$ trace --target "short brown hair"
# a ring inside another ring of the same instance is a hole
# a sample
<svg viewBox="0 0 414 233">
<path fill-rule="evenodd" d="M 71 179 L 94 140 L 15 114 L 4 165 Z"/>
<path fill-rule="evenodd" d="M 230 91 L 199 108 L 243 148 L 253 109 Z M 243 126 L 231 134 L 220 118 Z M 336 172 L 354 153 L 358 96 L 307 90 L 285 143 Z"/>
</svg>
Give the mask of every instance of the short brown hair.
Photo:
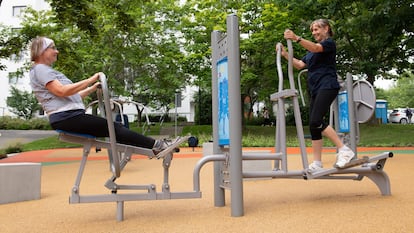
<svg viewBox="0 0 414 233">
<path fill-rule="evenodd" d="M 328 29 L 328 33 L 330 37 L 333 37 L 334 33 L 333 34 L 332 28 L 329 22 L 329 20 L 325 19 L 317 19 L 312 22 L 310 26 L 310 30 L 312 30 L 312 26 L 315 24 L 321 27 L 326 27 L 327 25 Z"/>
</svg>

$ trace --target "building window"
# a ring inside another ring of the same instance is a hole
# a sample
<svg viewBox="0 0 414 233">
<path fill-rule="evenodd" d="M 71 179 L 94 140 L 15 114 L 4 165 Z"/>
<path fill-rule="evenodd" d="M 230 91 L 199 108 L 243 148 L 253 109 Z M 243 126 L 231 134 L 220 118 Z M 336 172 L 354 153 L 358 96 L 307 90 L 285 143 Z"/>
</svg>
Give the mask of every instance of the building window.
<svg viewBox="0 0 414 233">
<path fill-rule="evenodd" d="M 12 13 L 13 17 L 18 17 L 22 16 L 22 15 L 24 11 L 27 7 L 28 6 L 13 6 L 13 11 Z"/>
</svg>

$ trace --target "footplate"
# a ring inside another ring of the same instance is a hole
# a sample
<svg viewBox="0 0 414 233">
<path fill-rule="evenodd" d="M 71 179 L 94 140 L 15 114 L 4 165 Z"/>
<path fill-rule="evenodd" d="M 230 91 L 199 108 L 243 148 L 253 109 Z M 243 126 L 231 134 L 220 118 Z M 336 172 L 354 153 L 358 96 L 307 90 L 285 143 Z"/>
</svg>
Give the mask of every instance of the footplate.
<svg viewBox="0 0 414 233">
<path fill-rule="evenodd" d="M 334 163 L 334 167 L 339 169 L 343 169 L 351 167 L 360 165 L 366 163 L 370 162 L 369 161 L 369 157 L 368 156 L 364 156 L 364 157 L 358 159 L 354 159 L 349 162 L 343 167 L 339 167 L 335 164 Z"/>
</svg>

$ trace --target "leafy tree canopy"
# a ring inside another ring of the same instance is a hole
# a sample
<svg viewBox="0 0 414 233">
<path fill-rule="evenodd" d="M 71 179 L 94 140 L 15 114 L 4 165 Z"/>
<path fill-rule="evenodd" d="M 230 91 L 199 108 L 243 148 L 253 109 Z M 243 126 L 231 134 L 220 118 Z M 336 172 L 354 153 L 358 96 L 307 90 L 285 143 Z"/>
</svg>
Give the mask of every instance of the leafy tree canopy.
<svg viewBox="0 0 414 233">
<path fill-rule="evenodd" d="M 391 77 L 389 71 L 394 70 L 399 74 L 412 70 L 413 44 L 413 3 L 408 0 L 372 0 L 368 1 L 332 0 L 263 0 L 259 1 L 235 0 L 224 1 L 208 0 L 201 1 L 189 0 L 184 2 L 172 0 L 155 1 L 129 0 L 118 1 L 102 0 L 49 0 L 53 10 L 49 12 L 35 12 L 30 9 L 20 32 L 3 29 L 0 38 L 0 58 L 8 57 L 25 49 L 32 38 L 42 35 L 48 36 L 55 40 L 60 53 L 55 67 L 74 81 L 87 77 L 98 71 L 104 71 L 109 78 L 109 83 L 114 94 L 132 96 L 134 100 L 154 106 L 169 108 L 174 99 L 174 92 L 190 83 L 208 91 L 211 84 L 211 62 L 210 35 L 213 30 L 225 31 L 227 14 L 238 14 L 240 23 L 241 39 L 240 43 L 242 79 L 242 94 L 250 96 L 253 101 L 268 101 L 270 94 L 277 90 L 277 77 L 275 63 L 275 44 L 279 41 L 283 42 L 283 30 L 290 28 L 303 37 L 312 40 L 309 25 L 315 18 L 329 18 L 334 28 L 338 51 L 338 71 L 343 76 L 347 72 L 366 77 L 372 84 L 377 76 Z M 295 43 L 295 56 L 300 57 L 306 52 Z"/>
</svg>

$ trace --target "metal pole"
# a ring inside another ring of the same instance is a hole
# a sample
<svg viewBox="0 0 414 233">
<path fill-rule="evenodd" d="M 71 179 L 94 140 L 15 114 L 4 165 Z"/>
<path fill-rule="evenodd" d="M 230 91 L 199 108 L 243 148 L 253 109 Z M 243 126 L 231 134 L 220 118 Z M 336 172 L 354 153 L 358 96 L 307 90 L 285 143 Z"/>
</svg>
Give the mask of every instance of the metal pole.
<svg viewBox="0 0 414 233">
<path fill-rule="evenodd" d="M 356 140 L 357 134 L 356 136 L 357 125 L 358 123 L 356 119 L 356 112 L 353 94 L 353 79 L 352 74 L 348 73 L 346 75 L 346 85 L 348 97 L 348 107 L 349 113 L 350 133 L 350 145 L 355 154 L 356 157 L 357 155 L 357 149 Z"/>
<path fill-rule="evenodd" d="M 212 113 L 213 111 L 212 117 L 213 139 L 213 154 L 220 154 L 221 152 L 220 148 L 218 145 L 219 138 L 218 123 L 218 85 L 217 78 L 218 80 L 217 73 L 217 62 L 219 58 L 218 44 L 222 37 L 222 33 L 218 31 L 214 31 L 211 33 L 212 53 Z M 217 208 L 225 205 L 225 190 L 221 186 L 221 167 L 222 162 L 216 161 L 214 164 L 214 204 Z"/>
<path fill-rule="evenodd" d="M 177 120 L 178 116 L 176 115 L 178 115 L 177 111 L 178 95 L 177 90 L 175 93 L 175 106 L 174 104 L 175 108 L 175 139 L 177 136 Z"/>
<path fill-rule="evenodd" d="M 236 15 L 232 14 L 227 17 L 227 22 L 228 54 L 228 61 L 229 91 L 228 89 L 229 97 L 229 112 L 230 126 L 229 124 L 230 132 L 230 171 L 231 193 L 231 208 L 232 216 L 235 217 L 244 215 L 243 196 L 242 157 L 242 132 L 241 128 L 242 121 L 241 117 L 242 113 L 241 104 L 240 77 L 240 63 L 239 38 L 240 40 L 238 19 Z"/>
</svg>

